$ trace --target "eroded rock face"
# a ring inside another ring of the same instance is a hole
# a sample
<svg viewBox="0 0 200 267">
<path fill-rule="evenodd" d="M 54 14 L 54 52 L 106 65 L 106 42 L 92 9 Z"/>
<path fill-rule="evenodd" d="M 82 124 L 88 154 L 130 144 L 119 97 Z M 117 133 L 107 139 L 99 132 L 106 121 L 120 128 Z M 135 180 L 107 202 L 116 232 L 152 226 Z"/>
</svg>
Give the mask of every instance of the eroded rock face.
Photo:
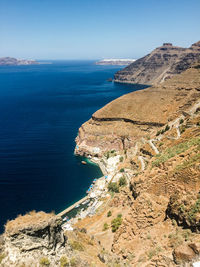
<svg viewBox="0 0 200 267">
<path fill-rule="evenodd" d="M 149 54 L 142 58 L 137 60 L 122 70 L 117 72 L 115 75 L 115 81 L 118 82 L 132 83 L 149 84 L 157 84 L 169 78 L 170 78 L 176 74 L 178 74 L 187 69 L 194 63 L 200 61 L 200 49 L 199 42 L 194 44 L 189 48 L 183 48 L 174 46 L 169 43 L 164 43 L 163 46 L 157 48 Z"/>
<path fill-rule="evenodd" d="M 47 214 L 43 212 L 36 213 L 32 212 L 24 216 L 20 216 L 14 220 L 7 223 L 5 230 L 4 236 L 4 240 L 3 251 L 6 256 L 2 262 L 2 266 L 19 266 L 23 264 L 23 263 L 32 265 L 34 264 L 36 265 L 42 257 L 47 257 L 50 262 L 55 265 L 56 261 L 59 261 L 59 256 L 65 253 L 65 249 L 66 237 L 65 237 L 61 227 L 61 220 L 53 214 Z"/>
</svg>

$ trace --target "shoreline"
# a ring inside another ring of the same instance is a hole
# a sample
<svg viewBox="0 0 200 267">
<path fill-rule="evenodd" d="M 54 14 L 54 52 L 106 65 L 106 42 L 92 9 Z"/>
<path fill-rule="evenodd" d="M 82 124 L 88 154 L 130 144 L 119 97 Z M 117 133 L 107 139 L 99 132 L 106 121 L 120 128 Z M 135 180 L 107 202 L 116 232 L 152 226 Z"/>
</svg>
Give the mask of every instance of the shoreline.
<svg viewBox="0 0 200 267">
<path fill-rule="evenodd" d="M 96 164 L 101 171 L 103 175 L 102 177 L 94 179 L 87 192 L 87 195 L 74 203 L 56 215 L 61 218 L 62 218 L 63 222 L 63 227 L 62 225 L 63 230 L 68 231 L 73 231 L 73 225 L 78 222 L 78 220 L 82 219 L 88 216 L 93 216 L 98 208 L 104 203 L 101 199 L 110 197 L 107 187 L 109 183 L 113 181 L 114 178 L 118 176 L 118 180 L 122 174 L 118 171 L 118 167 L 120 155 L 118 155 L 107 159 L 103 157 L 99 158 L 95 157 L 87 157 L 87 164 Z M 76 214 L 69 217 L 69 214 L 74 212 Z"/>
</svg>

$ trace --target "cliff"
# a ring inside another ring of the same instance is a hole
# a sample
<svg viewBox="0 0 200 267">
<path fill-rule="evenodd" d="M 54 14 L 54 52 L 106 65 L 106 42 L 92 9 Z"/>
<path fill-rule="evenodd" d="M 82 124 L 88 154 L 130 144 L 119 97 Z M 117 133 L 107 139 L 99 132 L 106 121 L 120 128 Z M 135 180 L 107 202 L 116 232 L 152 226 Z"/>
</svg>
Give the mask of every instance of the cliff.
<svg viewBox="0 0 200 267">
<path fill-rule="evenodd" d="M 128 149 L 136 145 L 138 139 L 146 137 L 153 133 L 155 134 L 163 126 L 171 121 L 187 110 L 197 99 L 200 95 L 199 85 L 200 81 L 199 69 L 194 68 L 190 68 L 183 73 L 168 80 L 159 85 L 125 95 L 111 102 L 93 114 L 91 119 L 81 126 L 76 141 L 77 145 L 75 151 L 76 154 L 88 156 L 88 155 L 101 157 L 106 151 L 114 149 L 120 151 L 118 150 Z"/>
<path fill-rule="evenodd" d="M 187 69 L 196 62 L 200 60 L 200 41 L 187 48 L 183 48 L 174 46 L 170 43 L 165 43 L 160 47 L 159 47 L 154 50 L 149 54 L 137 60 L 125 68 L 117 72 L 114 77 L 115 82 L 132 83 L 136 83 L 152 85 L 153 84 L 158 84 L 168 79 L 174 75 L 178 74 Z"/>
<path fill-rule="evenodd" d="M 121 261 L 126 260 L 127 266 L 161 266 L 165 267 L 182 266 L 195 266 L 191 264 L 200 260 L 199 234 L 200 230 L 200 170 L 199 166 L 200 156 L 200 66 L 198 65 L 172 78 L 161 85 L 147 89 L 141 92 L 135 92 L 119 98 L 94 114 L 91 120 L 82 126 L 80 135 L 76 141 L 82 140 L 76 153 L 91 154 L 100 156 L 102 163 L 112 159 L 113 163 L 119 156 L 118 169 L 112 176 L 111 183 L 115 182 L 119 187 L 108 201 L 107 198 L 101 210 L 91 218 L 87 218 L 77 223 L 77 226 L 86 228 L 88 233 L 98 237 L 105 250 L 101 258 L 109 265 L 107 253 L 111 252 L 119 256 Z M 120 185 L 119 175 L 126 180 L 126 185 Z M 145 125 L 150 128 L 147 133 L 144 129 Z M 161 98 L 154 98 L 152 92 L 153 92 Z M 154 123 L 163 123 L 163 127 Z M 146 101 L 142 107 L 142 99 Z M 160 100 L 157 106 L 155 100 Z M 98 138 L 98 134 L 105 137 Z M 125 115 L 129 120 L 124 119 Z"/>
<path fill-rule="evenodd" d="M 40 64 L 34 60 L 30 60 L 18 59 L 10 57 L 2 57 L 4 58 L 0 58 L 0 65 L 31 65 Z"/>
</svg>

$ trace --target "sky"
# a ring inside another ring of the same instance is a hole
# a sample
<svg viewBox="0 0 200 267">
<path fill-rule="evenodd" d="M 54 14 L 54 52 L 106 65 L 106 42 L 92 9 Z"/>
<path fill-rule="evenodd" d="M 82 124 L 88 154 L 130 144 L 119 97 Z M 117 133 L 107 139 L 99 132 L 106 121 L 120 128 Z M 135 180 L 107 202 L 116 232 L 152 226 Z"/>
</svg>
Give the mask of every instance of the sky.
<svg viewBox="0 0 200 267">
<path fill-rule="evenodd" d="M 0 0 L 0 57 L 9 56 L 20 58 L 35 59 L 91 59 L 114 58 L 138 58 L 145 55 L 164 42 L 171 42 L 175 45 L 185 47 L 189 47 L 191 44 L 200 40 L 200 0 Z"/>
</svg>

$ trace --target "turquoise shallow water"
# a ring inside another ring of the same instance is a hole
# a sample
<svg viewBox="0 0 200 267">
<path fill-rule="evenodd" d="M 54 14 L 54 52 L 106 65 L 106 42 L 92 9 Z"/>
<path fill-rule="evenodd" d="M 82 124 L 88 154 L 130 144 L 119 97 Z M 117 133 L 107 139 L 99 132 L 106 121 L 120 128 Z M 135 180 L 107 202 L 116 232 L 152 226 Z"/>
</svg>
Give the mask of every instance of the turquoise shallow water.
<svg viewBox="0 0 200 267">
<path fill-rule="evenodd" d="M 79 157 L 74 157 L 73 152 L 75 144 L 74 140 L 82 123 L 89 119 L 94 112 L 109 102 L 125 93 L 144 88 L 144 86 L 138 86 L 111 83 L 107 81 L 120 68 L 115 66 L 96 66 L 93 61 L 54 61 L 48 65 L 22 66 L 8 67 L 0 66 L 0 189 L 1 211 L 0 231 L 4 230 L 3 226 L 8 219 L 15 218 L 17 214 L 23 214 L 28 211 L 33 210 L 55 211 L 59 212 L 85 195 L 86 190 L 94 178 L 102 175 L 98 167 L 92 164 L 82 165 Z"/>
</svg>

